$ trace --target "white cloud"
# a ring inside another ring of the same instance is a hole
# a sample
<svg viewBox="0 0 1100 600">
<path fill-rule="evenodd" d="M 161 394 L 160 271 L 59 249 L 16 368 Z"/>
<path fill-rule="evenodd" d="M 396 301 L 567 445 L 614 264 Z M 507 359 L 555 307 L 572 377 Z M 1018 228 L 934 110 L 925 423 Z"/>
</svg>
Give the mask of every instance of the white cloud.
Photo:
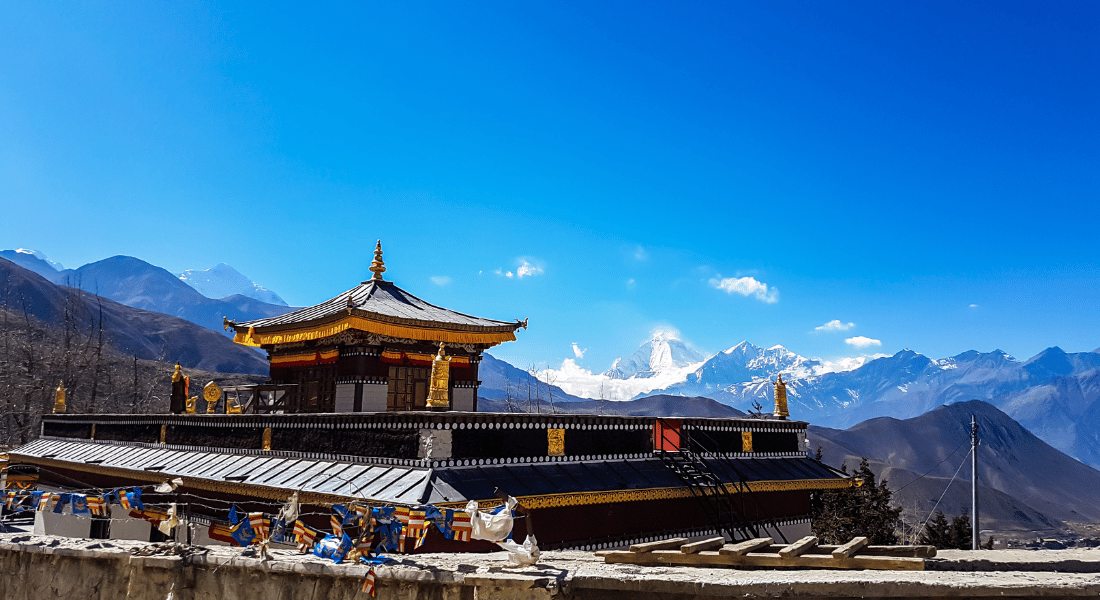
<svg viewBox="0 0 1100 600">
<path fill-rule="evenodd" d="M 453 280 L 448 276 L 433 276 L 429 278 L 433 283 L 440 286 L 444 286 L 450 283 Z"/>
<path fill-rule="evenodd" d="M 583 359 L 584 355 L 587 351 L 587 349 L 582 350 L 576 343 L 572 343 L 572 349 L 575 355 L 576 359 Z"/>
<path fill-rule="evenodd" d="M 627 289 L 634 289 L 636 285 L 636 283 L 635 279 L 631 278 L 626 281 L 626 285 Z"/>
<path fill-rule="evenodd" d="M 845 339 L 845 343 L 858 348 L 863 348 L 873 346 L 881 346 L 882 344 L 880 340 L 870 338 L 863 336 L 857 336 Z"/>
<path fill-rule="evenodd" d="M 856 325 L 852 322 L 844 323 L 835 319 L 815 328 L 815 331 L 847 331 Z"/>
<path fill-rule="evenodd" d="M 530 263 L 527 259 L 522 261 L 516 272 L 517 277 L 521 278 L 525 276 L 533 276 L 543 274 L 543 269 Z"/>
<path fill-rule="evenodd" d="M 977 304 L 971 304 L 970 303 L 969 308 L 975 309 L 973 308 L 977 308 L 980 306 Z"/>
<path fill-rule="evenodd" d="M 714 287 L 730 294 L 736 293 L 747 297 L 751 296 L 766 303 L 774 303 L 778 302 L 778 291 L 777 289 L 755 279 L 747 276 L 738 278 L 712 278 L 709 283 Z"/>
<path fill-rule="evenodd" d="M 640 246 L 636 246 L 633 252 L 633 256 L 635 260 L 640 261 L 644 261 L 649 257 L 648 253 L 644 247 Z"/>
</svg>

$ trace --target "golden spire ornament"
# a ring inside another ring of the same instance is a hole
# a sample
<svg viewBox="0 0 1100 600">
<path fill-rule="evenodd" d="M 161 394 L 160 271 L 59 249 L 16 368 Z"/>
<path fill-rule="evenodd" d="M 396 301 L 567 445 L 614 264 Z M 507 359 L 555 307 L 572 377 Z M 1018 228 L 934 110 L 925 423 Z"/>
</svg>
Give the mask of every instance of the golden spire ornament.
<svg viewBox="0 0 1100 600">
<path fill-rule="evenodd" d="M 66 389 L 62 380 L 55 392 L 55 401 L 53 409 L 53 413 L 58 414 L 66 413 Z"/>
<path fill-rule="evenodd" d="M 383 280 L 382 273 L 386 271 L 382 257 L 383 253 L 381 246 L 380 240 L 378 240 L 376 246 L 374 260 L 373 260 L 369 269 L 373 273 L 372 280 L 381 281 Z"/>
<path fill-rule="evenodd" d="M 780 419 L 786 419 L 789 415 L 787 403 L 787 397 L 786 384 L 782 379 L 782 375 L 780 374 L 777 381 L 773 384 L 775 391 L 775 405 L 774 416 Z"/>
</svg>

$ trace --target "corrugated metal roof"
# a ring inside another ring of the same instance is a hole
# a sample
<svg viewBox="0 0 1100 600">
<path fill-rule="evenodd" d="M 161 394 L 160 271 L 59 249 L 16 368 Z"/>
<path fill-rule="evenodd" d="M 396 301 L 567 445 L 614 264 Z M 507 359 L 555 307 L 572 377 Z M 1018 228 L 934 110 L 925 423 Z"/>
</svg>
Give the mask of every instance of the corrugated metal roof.
<svg viewBox="0 0 1100 600">
<path fill-rule="evenodd" d="M 350 290 L 322 303 L 278 316 L 235 324 L 236 330 L 246 330 L 251 327 L 259 328 L 297 325 L 322 320 L 339 315 L 346 315 L 350 308 L 367 316 L 376 315 L 421 323 L 426 325 L 443 324 L 450 326 L 477 328 L 493 328 L 502 331 L 514 331 L 520 324 L 475 317 L 433 305 L 402 290 L 391 282 L 369 280 Z"/>
<path fill-rule="evenodd" d="M 424 502 L 432 470 L 403 466 L 369 466 L 319 459 L 304 460 L 290 457 L 225 454 L 131 446 L 120 446 L 81 441 L 40 439 L 20 447 L 11 453 L 14 462 L 23 457 L 49 458 L 73 463 L 76 469 L 92 461 L 98 466 L 140 471 L 159 466 L 155 471 L 169 478 L 177 476 L 215 481 L 231 481 L 247 484 L 263 485 L 307 492 L 330 494 L 386 503 L 413 504 Z"/>
<path fill-rule="evenodd" d="M 435 469 L 265 455 L 216 453 L 137 446 L 124 446 L 76 440 L 40 439 L 10 452 L 14 463 L 22 456 L 54 459 L 74 463 L 73 469 L 93 460 L 97 465 L 135 471 L 154 470 L 165 475 L 257 485 L 389 503 L 460 502 L 493 498 L 497 488 L 515 496 L 677 487 L 684 484 L 659 458 L 516 464 Z M 725 482 L 749 481 L 841 480 L 840 473 L 810 458 L 744 458 L 722 459 L 707 457 L 708 466 Z"/>
</svg>

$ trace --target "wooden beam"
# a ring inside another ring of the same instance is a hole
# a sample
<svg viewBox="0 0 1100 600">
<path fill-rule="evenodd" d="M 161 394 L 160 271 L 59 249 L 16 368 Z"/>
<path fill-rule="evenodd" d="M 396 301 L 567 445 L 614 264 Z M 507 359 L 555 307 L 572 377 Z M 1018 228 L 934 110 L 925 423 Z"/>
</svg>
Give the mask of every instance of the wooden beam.
<svg viewBox="0 0 1100 600">
<path fill-rule="evenodd" d="M 838 559 L 845 558 L 849 558 L 861 549 L 869 544 L 869 539 L 866 537 L 856 537 L 847 543 L 832 551 L 831 556 Z"/>
<path fill-rule="evenodd" d="M 658 550 L 653 552 L 639 553 L 615 551 L 600 552 L 606 563 L 622 563 L 658 566 L 714 566 L 737 567 L 785 567 L 831 569 L 905 570 L 910 571 L 924 570 L 926 562 L 922 559 L 912 558 L 857 556 L 845 559 L 835 559 L 830 556 L 816 555 L 807 555 L 785 558 L 777 554 L 765 554 L 751 553 L 741 556 L 723 555 L 718 552 L 704 551 L 694 554 L 684 554 L 678 551 L 666 550 Z"/>
<path fill-rule="evenodd" d="M 785 558 L 794 558 L 806 553 L 810 549 L 816 546 L 819 540 L 814 536 L 807 536 L 779 551 L 779 556 Z"/>
<path fill-rule="evenodd" d="M 673 538 L 665 540 L 636 544 L 629 546 L 630 552 L 637 552 L 641 553 L 648 552 L 655 550 L 664 550 L 678 548 L 689 541 L 687 538 Z"/>
<path fill-rule="evenodd" d="M 861 549 L 858 554 L 862 556 L 885 556 L 919 558 L 935 558 L 936 550 L 934 546 L 895 546 L 869 545 Z M 829 555 L 842 546 L 821 544 L 806 551 L 806 555 Z M 777 553 L 788 546 L 785 544 L 774 544 L 755 550 L 762 553 Z"/>
<path fill-rule="evenodd" d="M 719 550 L 719 554 L 724 555 L 740 556 L 766 547 L 770 547 L 773 543 L 773 538 L 758 538 L 723 547 Z"/>
<path fill-rule="evenodd" d="M 724 537 L 716 537 L 682 545 L 680 549 L 683 554 L 693 554 L 705 550 L 711 550 L 721 548 L 725 542 Z"/>
</svg>

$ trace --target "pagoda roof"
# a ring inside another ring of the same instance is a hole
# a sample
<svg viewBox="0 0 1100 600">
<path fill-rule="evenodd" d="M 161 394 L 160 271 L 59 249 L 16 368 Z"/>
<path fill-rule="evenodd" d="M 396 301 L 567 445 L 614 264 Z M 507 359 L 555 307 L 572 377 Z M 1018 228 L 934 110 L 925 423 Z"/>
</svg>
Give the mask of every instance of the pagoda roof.
<svg viewBox="0 0 1100 600">
<path fill-rule="evenodd" d="M 393 337 L 436 342 L 494 344 L 515 340 L 514 330 L 527 325 L 525 321 L 507 322 L 476 317 L 431 304 L 397 287 L 394 283 L 377 278 L 369 280 L 322 303 L 278 316 L 240 323 L 226 320 L 226 327 L 232 327 L 236 333 L 234 341 L 248 346 L 259 346 L 322 339 L 352 329 Z"/>
</svg>

